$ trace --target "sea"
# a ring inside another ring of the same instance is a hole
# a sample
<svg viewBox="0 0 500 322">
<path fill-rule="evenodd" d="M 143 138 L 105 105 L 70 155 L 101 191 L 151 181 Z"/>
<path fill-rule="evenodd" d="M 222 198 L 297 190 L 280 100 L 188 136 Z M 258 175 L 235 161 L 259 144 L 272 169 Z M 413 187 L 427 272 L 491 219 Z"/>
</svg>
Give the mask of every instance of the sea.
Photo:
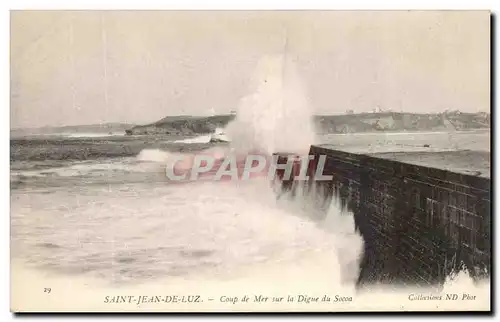
<svg viewBox="0 0 500 322">
<path fill-rule="evenodd" d="M 279 188 L 265 177 L 242 180 L 215 180 L 173 181 L 166 177 L 166 168 L 174 157 L 206 153 L 222 157 L 234 154 L 241 156 L 256 151 L 268 155 L 274 152 L 307 153 L 311 144 L 326 144 L 346 151 L 367 153 L 390 152 L 489 151 L 490 131 L 463 132 L 338 134 L 317 135 L 310 120 L 313 112 L 291 58 L 269 56 L 260 61 L 252 78 L 253 87 L 237 106 L 236 119 L 223 128 L 231 143 L 210 143 L 210 135 L 183 137 L 176 136 L 79 133 L 55 133 L 39 136 L 11 137 L 10 164 L 11 308 L 26 311 L 248 311 L 337 311 L 370 310 L 489 309 L 489 282 L 477 286 L 465 273 L 447 283 L 444 291 L 475 296 L 475 300 L 461 302 L 413 300 L 431 297 L 436 291 L 403 289 L 395 293 L 378 286 L 369 294 L 361 295 L 355 286 L 363 249 L 363 239 L 355 229 L 353 216 L 334 199 L 326 206 L 327 216 L 315 216 L 316 194 L 298 194 L 296 198 L 280 193 Z M 122 301 L 122 296 L 154 296 L 198 296 L 202 302 L 190 303 L 177 302 L 141 303 Z"/>
<path fill-rule="evenodd" d="M 209 143 L 210 135 L 191 137 L 164 137 L 91 134 L 87 136 L 79 134 L 74 137 L 59 135 L 11 139 L 11 214 L 11 252 L 12 270 L 26 282 L 26 276 L 46 276 L 41 279 L 32 277 L 34 282 L 55 279 L 53 284 L 66 289 L 69 281 L 81 281 L 80 286 L 89 289 L 135 289 L 142 286 L 174 283 L 179 290 L 191 285 L 215 285 L 209 290 L 216 301 L 221 297 L 216 290 L 235 281 L 243 281 L 232 288 L 233 299 L 258 285 L 272 293 L 314 290 L 319 294 L 338 293 L 341 287 L 353 297 L 364 242 L 355 229 L 352 215 L 333 200 L 326 217 L 320 220 L 315 216 L 311 198 L 277 198 L 276 187 L 266 177 L 243 181 L 211 181 L 173 182 L 166 177 L 165 168 L 172 156 L 178 154 L 194 154 L 204 150 L 223 155 L 230 153 L 231 143 Z M 489 151 L 489 131 L 445 133 L 394 133 L 325 135 L 317 138 L 316 144 L 327 143 L 352 152 L 380 152 L 429 150 L 446 151 L 457 149 Z M 79 308 L 110 309 L 99 300 L 92 305 Z M 75 302 L 67 302 L 68 307 L 75 308 Z"/>
</svg>

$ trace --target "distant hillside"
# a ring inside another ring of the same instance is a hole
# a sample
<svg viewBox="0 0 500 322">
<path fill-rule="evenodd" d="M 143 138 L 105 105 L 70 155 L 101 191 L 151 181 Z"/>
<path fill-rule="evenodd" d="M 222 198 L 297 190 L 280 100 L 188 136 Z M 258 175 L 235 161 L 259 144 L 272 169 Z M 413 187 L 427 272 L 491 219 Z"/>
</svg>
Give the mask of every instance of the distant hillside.
<svg viewBox="0 0 500 322">
<path fill-rule="evenodd" d="M 131 128 L 135 124 L 117 123 L 106 123 L 102 124 L 79 125 L 63 126 L 48 126 L 37 128 L 17 128 L 10 131 L 11 136 L 38 135 L 46 135 L 64 133 L 101 133 L 118 132 L 122 132 L 126 130 Z"/>
<path fill-rule="evenodd" d="M 433 131 L 456 130 L 470 130 L 490 127 L 490 114 L 484 113 L 464 113 L 458 112 L 434 114 L 420 114 L 389 112 L 351 114 L 341 115 L 315 116 L 315 121 L 318 132 L 325 133 L 344 133 L 394 131 Z"/>
<path fill-rule="evenodd" d="M 456 111 L 437 114 L 421 114 L 390 112 L 369 113 L 336 115 L 317 115 L 313 117 L 317 132 L 322 133 L 342 133 L 402 131 L 437 131 L 470 130 L 490 127 L 490 113 L 463 113 Z M 130 135 L 158 134 L 177 135 L 189 135 L 213 133 L 216 128 L 224 127 L 236 117 L 232 115 L 219 115 L 206 117 L 186 116 L 168 116 L 152 124 L 132 127 L 125 132 Z"/>
<path fill-rule="evenodd" d="M 136 126 L 126 131 L 129 135 L 157 134 L 178 135 L 185 135 L 196 134 L 213 133 L 216 128 L 224 127 L 235 118 L 235 114 L 229 114 L 227 115 L 220 115 L 204 117 L 188 116 L 168 116 L 152 124 L 140 126 Z"/>
</svg>

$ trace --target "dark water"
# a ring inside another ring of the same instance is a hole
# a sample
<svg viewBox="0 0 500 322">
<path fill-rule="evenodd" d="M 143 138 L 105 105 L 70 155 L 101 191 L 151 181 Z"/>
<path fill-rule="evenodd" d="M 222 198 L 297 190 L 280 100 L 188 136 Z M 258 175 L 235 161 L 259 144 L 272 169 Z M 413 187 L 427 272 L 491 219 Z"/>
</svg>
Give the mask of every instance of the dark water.
<svg viewBox="0 0 500 322">
<path fill-rule="evenodd" d="M 182 143 L 183 137 L 139 136 L 122 136 L 118 137 L 82 138 L 43 137 L 31 138 L 23 138 L 11 139 L 10 144 L 10 161 L 45 161 L 52 160 L 56 161 L 89 160 L 109 158 L 135 156 L 145 149 L 160 149 L 175 152 L 189 152 L 208 148 L 212 146 L 221 145 L 221 143 L 214 144 L 208 143 Z"/>
<path fill-rule="evenodd" d="M 220 271 L 229 272 L 258 263 L 293 261 L 312 254 L 321 259 L 320 279 L 355 282 L 359 268 L 356 263 L 361 257 L 363 239 L 355 230 L 353 216 L 343 214 L 341 207 L 333 202 L 327 206 L 327 215 L 315 217 L 307 200 L 299 200 L 293 203 L 278 199 L 267 181 L 231 182 L 227 183 L 213 182 L 169 185 L 164 174 L 163 158 L 165 153 L 188 153 L 210 148 L 227 148 L 227 144 L 198 143 L 171 137 L 124 137 L 96 138 L 36 138 L 11 140 L 11 234 L 13 258 L 20 260 L 26 265 L 63 274 L 73 274 L 96 277 L 112 283 L 135 282 L 169 276 L 193 276 Z M 369 143 L 371 152 L 384 152 L 398 147 L 397 135 L 372 137 L 364 136 L 337 136 L 325 140 L 341 146 L 351 145 L 352 149 L 362 150 Z M 408 135 L 402 133 L 401 140 L 408 142 Z"/>
<path fill-rule="evenodd" d="M 112 283 L 141 283 L 152 279 L 181 276 L 186 278 L 206 274 L 212 277 L 243 270 L 250 265 L 274 265 L 286 261 L 292 263 L 311 255 L 316 259 L 325 280 L 354 281 L 356 273 L 356 262 L 361 242 L 348 218 L 340 219 L 340 211 L 333 205 L 329 220 L 337 223 L 330 226 L 343 233 L 338 236 L 312 220 L 300 204 L 289 204 L 278 200 L 268 179 L 242 182 L 197 182 L 178 185 L 168 181 L 165 175 L 165 154 L 182 152 L 186 153 L 211 148 L 228 148 L 223 144 L 174 142 L 173 138 L 139 137 L 123 137 L 119 138 L 37 139 L 11 141 L 11 241 L 13 258 L 27 266 L 61 275 L 93 277 Z M 348 256 L 338 256 L 338 249 L 352 248 Z"/>
</svg>

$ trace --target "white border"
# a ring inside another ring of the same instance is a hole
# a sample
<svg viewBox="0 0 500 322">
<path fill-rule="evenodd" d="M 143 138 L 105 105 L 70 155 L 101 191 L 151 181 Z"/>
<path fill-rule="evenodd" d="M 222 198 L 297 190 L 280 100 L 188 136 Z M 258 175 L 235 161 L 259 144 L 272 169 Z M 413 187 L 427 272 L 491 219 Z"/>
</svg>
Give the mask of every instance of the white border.
<svg viewBox="0 0 500 322">
<path fill-rule="evenodd" d="M 410 1 L 364 1 L 360 0 L 340 1 L 309 0 L 305 1 L 290 0 L 286 1 L 274 0 L 262 0 L 218 1 L 214 0 L 210 1 L 198 0 L 154 1 L 156 0 L 126 1 L 101 1 L 97 0 L 79 1 L 55 1 L 47 2 L 42 4 L 38 1 L 25 1 L 12 1 L 11 9 L 114 9 L 209 9 L 213 10 L 218 9 L 231 9 L 246 10 L 253 9 L 257 10 L 268 9 L 327 9 L 343 10 L 360 9 L 364 10 L 425 9 L 489 9 L 493 7 L 495 2 L 487 0 L 465 1 L 440 1 L 432 0 Z"/>
<path fill-rule="evenodd" d="M 30 9 L 40 9 L 44 10 L 57 9 L 188 9 L 207 9 L 211 10 L 220 9 L 228 10 L 233 9 L 249 9 L 253 10 L 268 9 L 350 10 L 355 9 L 372 10 L 445 9 L 457 10 L 461 9 L 476 10 L 491 10 L 498 15 L 500 10 L 500 1 L 496 0 L 452 1 L 425 0 L 405 1 L 363 1 L 359 0 L 339 1 L 309 0 L 305 1 L 289 0 L 251 0 L 231 1 L 213 0 L 195 0 L 159 1 L 148 0 L 132 1 L 128 0 L 114 1 L 95 0 L 79 1 L 47 1 L 43 4 L 37 1 L 8 1 L 2 1 L 1 19 L 3 28 L 0 28 L 1 42 L 4 46 L 9 43 L 9 10 Z M 1 166 L 2 200 L 4 224 L 0 226 L 6 245 L 1 248 L 2 267 L 1 302 L 3 306 L 1 321 L 13 321 L 14 317 L 9 311 L 9 268 L 10 256 L 9 252 L 10 230 L 9 214 L 10 192 L 8 184 L 10 163 L 7 155 L 10 147 L 6 139 L 1 140 L 3 157 Z M 10 122 L 9 101 L 9 50 L 5 48 L 0 51 L 1 59 L 2 90 L 3 115 L 0 119 L 3 137 L 9 137 Z M 98 321 L 105 320 L 102 316 L 90 316 L 80 320 Z M 127 318 L 128 322 L 142 320 L 143 316 Z M 499 126 L 498 111 L 495 116 L 495 123 Z M 36 319 L 35 315 L 23 318 L 27 320 Z M 57 319 L 62 321 L 71 319 L 67 316 Z M 495 32 L 495 43 L 498 42 L 498 32 Z M 495 232 L 499 231 L 497 218 L 495 228 Z M 498 258 L 498 248 L 495 247 L 495 257 Z M 496 192 L 493 200 L 500 200 Z M 261 320 L 269 317 L 254 316 Z M 494 91 L 498 93 L 498 84 L 497 82 Z M 345 318 L 333 316 L 336 320 Z M 178 318 L 170 315 L 169 319 Z M 114 319 L 124 318 L 119 316 Z M 498 266 L 494 265 L 495 271 Z M 427 318 L 422 315 L 421 319 Z M 498 27 L 498 16 L 496 23 Z"/>
</svg>

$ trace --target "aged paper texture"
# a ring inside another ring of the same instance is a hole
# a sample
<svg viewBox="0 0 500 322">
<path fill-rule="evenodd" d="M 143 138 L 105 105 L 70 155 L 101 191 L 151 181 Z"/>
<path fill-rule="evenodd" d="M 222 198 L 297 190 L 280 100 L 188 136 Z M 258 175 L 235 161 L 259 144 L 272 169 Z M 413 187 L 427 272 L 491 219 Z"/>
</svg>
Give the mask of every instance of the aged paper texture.
<svg viewBox="0 0 500 322">
<path fill-rule="evenodd" d="M 11 129 L 10 134 L 11 310 L 17 312 L 239 312 L 490 311 L 491 232 L 490 209 L 490 11 L 82 11 L 11 11 Z"/>
</svg>

